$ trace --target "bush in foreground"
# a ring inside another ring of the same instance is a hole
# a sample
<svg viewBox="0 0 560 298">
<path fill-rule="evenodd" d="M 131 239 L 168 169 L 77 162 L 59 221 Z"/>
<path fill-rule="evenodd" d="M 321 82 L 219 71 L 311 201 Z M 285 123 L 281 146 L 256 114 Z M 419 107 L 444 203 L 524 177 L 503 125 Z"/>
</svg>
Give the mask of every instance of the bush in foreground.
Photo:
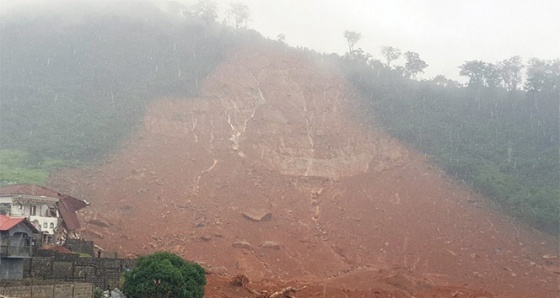
<svg viewBox="0 0 560 298">
<path fill-rule="evenodd" d="M 180 257 L 174 254 L 166 252 L 160 252 L 139 258 L 136 268 L 131 271 L 124 274 L 124 278 L 123 293 L 132 298 L 157 298 L 161 297 L 184 298 L 202 298 L 204 295 L 204 287 L 206 283 L 205 272 L 203 268 L 198 264 L 187 262 Z"/>
</svg>

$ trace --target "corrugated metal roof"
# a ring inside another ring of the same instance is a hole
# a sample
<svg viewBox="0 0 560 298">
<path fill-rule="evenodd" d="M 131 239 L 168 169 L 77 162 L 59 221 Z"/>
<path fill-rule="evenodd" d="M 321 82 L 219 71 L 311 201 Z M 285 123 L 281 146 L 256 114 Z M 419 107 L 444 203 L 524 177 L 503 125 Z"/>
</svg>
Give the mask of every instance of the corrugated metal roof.
<svg viewBox="0 0 560 298">
<path fill-rule="evenodd" d="M 60 200 L 58 205 L 60 213 L 68 230 L 72 231 L 80 228 L 80 223 L 75 212 L 87 206 L 88 204 L 81 200 L 68 196 L 63 196 Z"/>
<path fill-rule="evenodd" d="M 32 231 L 32 232 L 37 233 L 39 232 L 31 222 L 24 217 L 12 217 L 0 214 L 0 231 L 4 231 L 2 232 L 8 231 L 15 226 L 21 223 L 23 223 L 27 225 Z"/>
<path fill-rule="evenodd" d="M 53 190 L 48 189 L 44 187 L 39 186 L 30 184 L 18 184 L 14 185 L 11 185 L 0 188 L 0 195 L 8 195 L 21 194 L 41 196 L 49 197 L 54 198 L 58 198 L 61 194 Z"/>
<path fill-rule="evenodd" d="M 80 229 L 80 224 L 76 214 L 77 211 L 89 205 L 86 201 L 80 200 L 70 196 L 62 194 L 53 190 L 40 186 L 28 184 L 20 184 L 16 185 L 12 185 L 0 188 L 0 196 L 15 195 L 29 195 L 50 197 L 59 199 L 58 207 L 64 223 L 69 231 Z"/>
</svg>

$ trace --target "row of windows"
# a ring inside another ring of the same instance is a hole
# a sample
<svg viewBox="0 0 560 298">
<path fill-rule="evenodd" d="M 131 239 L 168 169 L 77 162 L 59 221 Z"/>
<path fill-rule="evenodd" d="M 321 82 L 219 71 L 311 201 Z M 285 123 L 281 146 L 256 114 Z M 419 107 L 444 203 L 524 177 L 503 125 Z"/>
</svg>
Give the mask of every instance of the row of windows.
<svg viewBox="0 0 560 298">
<path fill-rule="evenodd" d="M 43 228 L 45 229 L 49 228 L 50 229 L 54 229 L 54 223 L 52 222 L 49 224 L 46 222 L 43 223 Z"/>
</svg>

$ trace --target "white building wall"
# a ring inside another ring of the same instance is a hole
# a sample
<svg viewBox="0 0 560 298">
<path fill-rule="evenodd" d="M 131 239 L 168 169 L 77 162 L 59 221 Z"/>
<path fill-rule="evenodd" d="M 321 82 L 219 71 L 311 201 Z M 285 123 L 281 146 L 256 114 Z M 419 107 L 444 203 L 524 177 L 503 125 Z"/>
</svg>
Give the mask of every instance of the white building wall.
<svg viewBox="0 0 560 298">
<path fill-rule="evenodd" d="M 47 234 L 53 235 L 55 230 L 59 224 L 59 214 L 58 210 L 54 211 L 56 216 L 51 216 L 51 213 L 47 204 L 33 204 L 27 205 L 13 204 L 13 197 L 0 197 L 0 203 L 10 203 L 11 205 L 10 216 L 22 216 L 26 217 L 29 221 L 35 225 L 38 230 Z M 34 206 L 35 212 L 32 211 Z"/>
</svg>

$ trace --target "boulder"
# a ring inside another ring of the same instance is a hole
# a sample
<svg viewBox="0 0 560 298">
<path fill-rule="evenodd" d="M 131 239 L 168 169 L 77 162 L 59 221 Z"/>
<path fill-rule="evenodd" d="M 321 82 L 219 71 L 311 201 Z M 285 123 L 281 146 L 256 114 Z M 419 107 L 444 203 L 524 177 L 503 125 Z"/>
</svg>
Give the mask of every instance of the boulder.
<svg viewBox="0 0 560 298">
<path fill-rule="evenodd" d="M 271 219 L 273 213 L 263 209 L 251 209 L 243 212 L 242 213 L 243 216 L 248 219 L 257 222 Z"/>
<path fill-rule="evenodd" d="M 264 241 L 261 245 L 261 247 L 266 248 L 268 248 L 278 250 L 280 249 L 280 244 L 276 242 L 272 241 Z"/>
<path fill-rule="evenodd" d="M 249 242 L 245 241 L 237 241 L 233 243 L 232 246 L 236 248 L 251 249 L 251 244 Z"/>
</svg>

